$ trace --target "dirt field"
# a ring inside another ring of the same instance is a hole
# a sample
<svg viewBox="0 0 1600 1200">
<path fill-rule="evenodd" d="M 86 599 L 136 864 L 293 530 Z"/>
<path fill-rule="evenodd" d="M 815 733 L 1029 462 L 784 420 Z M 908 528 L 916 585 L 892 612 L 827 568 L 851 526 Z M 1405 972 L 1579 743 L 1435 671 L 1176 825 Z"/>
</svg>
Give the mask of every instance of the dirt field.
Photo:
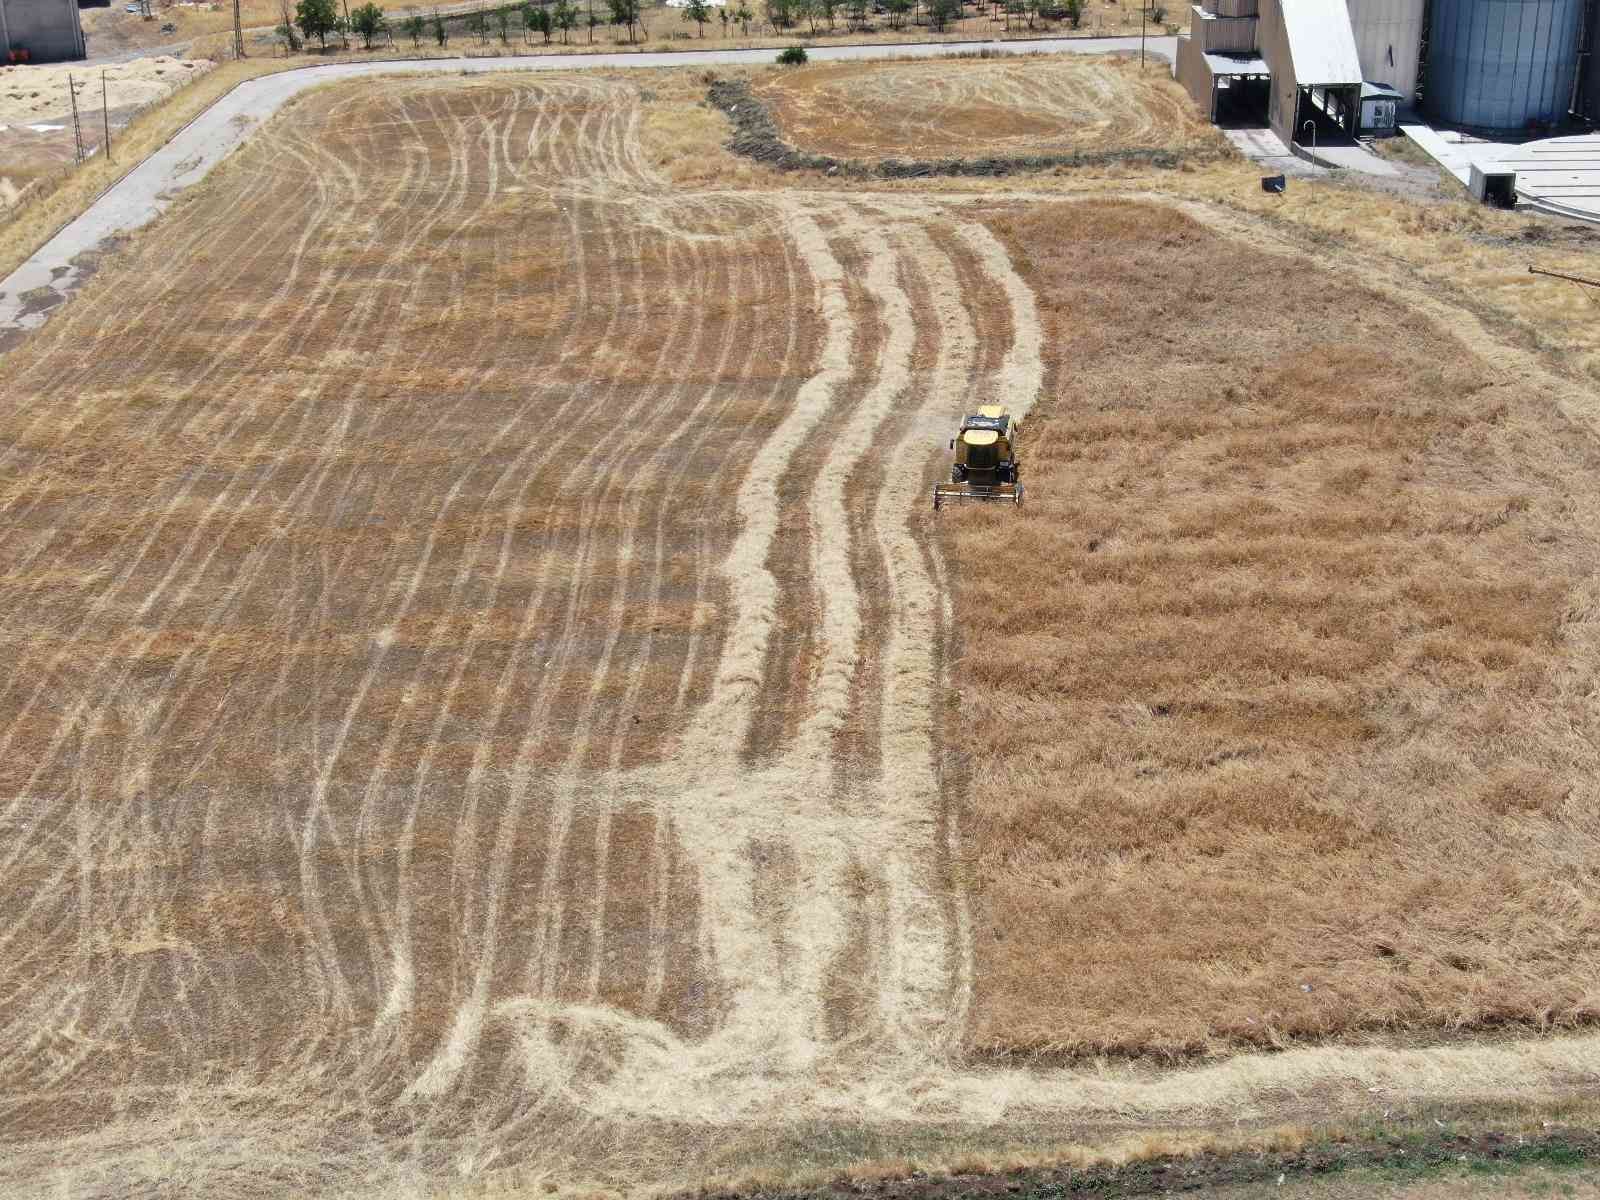
<svg viewBox="0 0 1600 1200">
<path fill-rule="evenodd" d="M 1194 107 L 1162 65 L 1139 71 L 1137 60 L 1101 55 L 1085 62 L 1041 56 L 1015 59 L 987 59 L 959 66 L 928 60 L 891 63 L 827 63 L 762 76 L 756 93 L 771 104 L 787 139 L 802 151 L 851 158 L 1015 155 L 1078 150 L 1182 148 L 1216 140 L 1216 131 L 1196 118 Z"/>
<path fill-rule="evenodd" d="M 0 914 L 0 1190 L 9 1195 L 511 1195 L 821 1168 L 1188 1128 L 1257 1126 L 1417 1096 L 1546 1098 L 1592 1085 L 1600 1039 L 1532 1036 L 1593 1014 L 1593 810 L 1593 391 L 1516 327 L 1482 325 L 1398 268 L 1356 287 L 1351 248 L 1215 202 L 1060 205 L 1041 176 L 1024 191 L 849 187 L 717 157 L 726 129 L 688 73 L 371 81 L 310 93 L 152 228 L 134 236 L 50 322 L 0 361 Z M 1028 408 L 1028 509 L 933 518 L 926 499 L 956 415 L 991 398 Z M 1111 1050 L 1158 1057 L 999 1063 L 995 1052 Z M 1170 1051 L 1267 1046 L 1304 1034 L 1292 1050 L 1162 1065 Z M 1146 182 L 1123 169 L 1058 185 L 1128 192 Z M 1179 181 L 1196 192 L 1251 181 L 1230 164 Z"/>
</svg>

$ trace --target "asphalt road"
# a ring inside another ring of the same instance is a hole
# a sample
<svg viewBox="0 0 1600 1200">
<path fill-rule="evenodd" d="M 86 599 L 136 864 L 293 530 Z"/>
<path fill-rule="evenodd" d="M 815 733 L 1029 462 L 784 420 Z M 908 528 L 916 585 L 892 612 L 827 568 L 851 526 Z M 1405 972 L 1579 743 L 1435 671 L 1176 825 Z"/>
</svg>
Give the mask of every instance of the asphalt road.
<svg viewBox="0 0 1600 1200">
<path fill-rule="evenodd" d="M 225 95 L 99 198 L 0 283 L 0 351 L 41 325 L 83 282 L 86 272 L 76 260 L 99 249 L 114 235 L 143 227 L 165 210 L 180 191 L 197 183 L 296 94 L 328 82 L 372 76 L 448 70 L 472 73 L 515 71 L 661 68 L 767 63 L 775 57 L 774 49 L 686 51 L 379 61 L 311 66 L 246 81 Z M 1008 54 L 1137 52 L 1140 38 L 1120 37 L 816 47 L 807 50 L 813 61 L 949 56 L 984 49 Z M 1174 37 L 1148 38 L 1146 51 L 1169 62 L 1175 53 Z"/>
</svg>

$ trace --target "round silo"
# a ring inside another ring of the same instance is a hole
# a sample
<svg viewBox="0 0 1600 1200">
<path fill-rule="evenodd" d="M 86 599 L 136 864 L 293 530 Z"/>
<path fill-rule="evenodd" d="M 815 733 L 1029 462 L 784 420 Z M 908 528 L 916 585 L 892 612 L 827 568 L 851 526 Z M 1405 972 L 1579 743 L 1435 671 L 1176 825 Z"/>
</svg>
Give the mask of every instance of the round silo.
<svg viewBox="0 0 1600 1200">
<path fill-rule="evenodd" d="M 1484 130 L 1514 130 L 1557 121 L 1567 113 L 1576 76 L 1583 0 L 1433 0 L 1428 53 L 1426 107 L 1441 121 Z"/>
</svg>

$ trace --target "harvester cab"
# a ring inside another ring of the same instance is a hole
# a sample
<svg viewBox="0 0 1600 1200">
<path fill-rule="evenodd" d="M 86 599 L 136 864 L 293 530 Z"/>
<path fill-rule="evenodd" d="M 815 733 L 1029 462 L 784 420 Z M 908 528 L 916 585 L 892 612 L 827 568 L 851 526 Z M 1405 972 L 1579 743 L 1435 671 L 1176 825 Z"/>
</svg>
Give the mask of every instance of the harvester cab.
<svg viewBox="0 0 1600 1200">
<path fill-rule="evenodd" d="M 1019 480 L 1019 466 L 1015 452 L 1020 426 L 1001 405 L 986 405 L 964 418 L 957 434 L 950 442 L 953 458 L 950 483 L 936 484 L 932 500 L 936 512 L 945 503 L 955 501 L 1003 501 L 1021 505 L 1025 491 Z"/>
</svg>

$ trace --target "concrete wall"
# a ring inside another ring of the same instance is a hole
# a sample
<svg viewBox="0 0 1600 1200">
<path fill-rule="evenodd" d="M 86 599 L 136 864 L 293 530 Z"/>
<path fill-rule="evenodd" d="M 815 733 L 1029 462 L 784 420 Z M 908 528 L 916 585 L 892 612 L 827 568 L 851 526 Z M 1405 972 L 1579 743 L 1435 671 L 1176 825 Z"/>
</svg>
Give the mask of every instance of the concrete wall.
<svg viewBox="0 0 1600 1200">
<path fill-rule="evenodd" d="M 31 62 L 66 61 L 85 58 L 86 49 L 77 0 L 0 0 L 0 62 L 8 61 L 9 52 L 15 49 L 27 49 Z"/>
<path fill-rule="evenodd" d="M 1260 0 L 1260 18 L 1257 33 L 1261 56 L 1268 64 L 1272 72 L 1268 111 L 1269 124 L 1287 146 L 1295 140 L 1294 124 L 1297 111 L 1298 90 L 1281 0 Z"/>
<path fill-rule="evenodd" d="M 1207 120 L 1212 120 L 1214 79 L 1199 44 L 1191 35 L 1178 38 L 1174 67 L 1177 80 Z"/>
</svg>

